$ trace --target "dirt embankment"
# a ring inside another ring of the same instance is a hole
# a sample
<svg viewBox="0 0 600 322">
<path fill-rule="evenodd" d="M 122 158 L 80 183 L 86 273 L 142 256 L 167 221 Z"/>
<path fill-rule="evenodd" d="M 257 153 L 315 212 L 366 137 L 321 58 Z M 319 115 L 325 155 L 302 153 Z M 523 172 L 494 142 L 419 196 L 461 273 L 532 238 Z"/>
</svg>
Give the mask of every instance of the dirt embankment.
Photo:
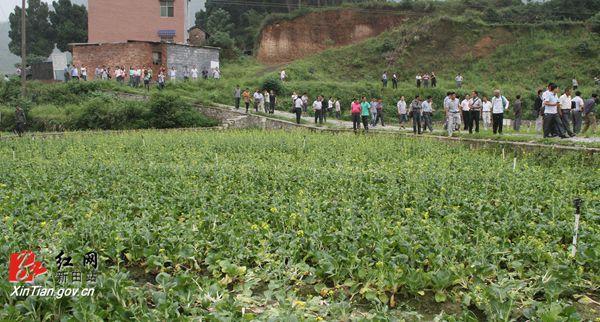
<svg viewBox="0 0 600 322">
<path fill-rule="evenodd" d="M 263 63 L 272 64 L 292 61 L 307 56 L 315 54 L 327 49 L 356 43 L 378 35 L 388 29 L 401 25 L 407 18 L 394 13 L 386 14 L 373 14 L 351 10 L 334 10 L 330 11 L 310 13 L 304 16 L 288 21 L 280 21 L 267 26 L 261 31 L 260 42 L 257 57 Z"/>
</svg>

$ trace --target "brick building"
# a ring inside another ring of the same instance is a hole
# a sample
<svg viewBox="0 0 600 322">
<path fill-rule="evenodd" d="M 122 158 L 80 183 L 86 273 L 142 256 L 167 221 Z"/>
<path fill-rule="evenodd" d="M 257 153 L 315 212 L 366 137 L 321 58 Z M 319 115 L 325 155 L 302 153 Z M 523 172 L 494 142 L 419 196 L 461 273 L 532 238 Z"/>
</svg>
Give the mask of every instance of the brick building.
<svg viewBox="0 0 600 322">
<path fill-rule="evenodd" d="M 163 42 L 186 43 L 188 39 L 187 14 L 189 0 L 88 0 L 88 43 L 104 43 L 125 42 L 131 40 L 157 42 Z"/>
<path fill-rule="evenodd" d="M 219 66 L 220 49 L 213 47 L 198 47 L 186 45 L 160 42 L 138 41 L 129 41 L 116 43 L 102 43 L 72 44 L 73 62 L 77 67 L 86 66 L 89 71 L 88 78 L 93 79 L 93 72 L 96 67 L 110 67 L 113 72 L 116 66 L 124 66 L 127 70 L 130 66 L 135 67 L 152 67 L 156 78 L 161 67 L 169 69 L 176 67 L 178 78 L 182 77 L 185 69 L 192 69 L 195 65 L 199 71 L 204 69 L 211 71 L 213 67 Z"/>
</svg>

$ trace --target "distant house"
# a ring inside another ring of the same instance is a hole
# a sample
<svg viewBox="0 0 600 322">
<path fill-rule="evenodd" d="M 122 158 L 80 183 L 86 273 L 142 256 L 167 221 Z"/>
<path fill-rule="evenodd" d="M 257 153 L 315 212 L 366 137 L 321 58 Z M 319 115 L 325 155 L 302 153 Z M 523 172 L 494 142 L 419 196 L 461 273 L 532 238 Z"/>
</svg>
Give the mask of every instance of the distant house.
<svg viewBox="0 0 600 322">
<path fill-rule="evenodd" d="M 207 42 L 207 41 L 210 37 L 210 36 L 206 31 L 196 25 L 188 30 L 188 33 L 189 37 L 188 42 L 190 45 L 197 46 L 204 46 Z"/>
<path fill-rule="evenodd" d="M 88 43 L 112 43 L 125 42 L 129 40 L 142 41 L 178 43 L 182 44 L 187 42 L 188 36 L 187 21 L 189 0 L 88 0 Z"/>
<path fill-rule="evenodd" d="M 188 0 L 88 0 L 88 43 L 72 44 L 73 62 L 77 67 L 86 66 L 88 70 L 88 78 L 93 79 L 95 67 L 107 67 L 114 71 L 116 66 L 133 67 L 151 67 L 154 71 L 154 77 L 158 76 L 158 71 L 162 68 L 174 68 L 178 71 L 177 75 L 183 75 L 185 70 L 195 67 L 199 70 L 205 69 L 209 70 L 215 66 L 219 66 L 220 48 L 204 46 L 208 35 L 200 29 L 188 28 Z M 193 32 L 191 37 L 188 32 Z"/>
</svg>

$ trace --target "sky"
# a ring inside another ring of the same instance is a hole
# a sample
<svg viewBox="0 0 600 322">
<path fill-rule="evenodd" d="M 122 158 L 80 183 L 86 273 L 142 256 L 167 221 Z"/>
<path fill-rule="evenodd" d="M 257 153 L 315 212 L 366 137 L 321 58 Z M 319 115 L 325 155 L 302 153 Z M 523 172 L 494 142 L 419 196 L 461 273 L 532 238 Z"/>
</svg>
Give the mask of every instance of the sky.
<svg viewBox="0 0 600 322">
<path fill-rule="evenodd" d="M 9 14 L 13 11 L 15 6 L 18 5 L 20 6 L 22 0 L 0 0 L 0 21 L 7 21 Z M 191 0 L 190 5 L 189 21 L 194 21 L 195 12 L 199 11 L 203 9 L 206 0 Z M 87 0 L 72 0 L 72 2 L 77 3 L 82 3 L 87 4 Z M 52 0 L 41 0 L 48 3 L 52 3 Z"/>
</svg>

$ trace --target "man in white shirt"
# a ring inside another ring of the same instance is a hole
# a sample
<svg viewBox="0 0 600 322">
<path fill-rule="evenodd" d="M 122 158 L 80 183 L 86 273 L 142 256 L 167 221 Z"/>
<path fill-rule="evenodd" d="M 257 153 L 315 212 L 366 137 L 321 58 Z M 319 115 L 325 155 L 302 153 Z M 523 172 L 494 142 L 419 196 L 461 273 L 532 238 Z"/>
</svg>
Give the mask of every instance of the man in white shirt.
<svg viewBox="0 0 600 322">
<path fill-rule="evenodd" d="M 502 134 L 503 126 L 503 120 L 504 112 L 508 111 L 509 105 L 509 101 L 505 97 L 501 95 L 499 90 L 494 90 L 494 96 L 491 101 L 492 105 L 492 126 L 494 134 Z"/>
<path fill-rule="evenodd" d="M 86 67 L 82 65 L 81 68 L 81 76 L 84 81 L 87 81 L 87 69 Z"/>
<path fill-rule="evenodd" d="M 335 111 L 336 115 L 336 119 L 340 119 L 341 117 L 341 104 L 339 100 L 339 99 L 336 98 L 334 104 Z"/>
<path fill-rule="evenodd" d="M 575 134 L 571 131 L 570 127 L 571 109 L 572 100 L 571 95 L 571 91 L 568 87 L 564 92 L 559 99 L 560 106 L 559 115 L 561 119 L 562 125 L 565 130 L 569 136 L 573 137 Z"/>
<path fill-rule="evenodd" d="M 304 93 L 301 97 L 303 104 L 303 112 L 305 113 L 307 112 L 308 104 L 308 97 L 307 93 Z"/>
<path fill-rule="evenodd" d="M 573 108 L 571 111 L 571 113 L 573 121 L 573 132 L 576 134 L 580 133 L 582 125 L 582 110 L 584 105 L 584 101 L 581 97 L 581 92 L 578 91 L 574 94 L 576 95 L 572 100 Z"/>
<path fill-rule="evenodd" d="M 330 97 L 327 103 L 327 113 L 330 118 L 331 116 L 331 115 L 333 111 L 334 106 L 334 102 L 333 97 Z"/>
<path fill-rule="evenodd" d="M 457 88 L 461 88 L 462 87 L 463 77 L 460 73 L 455 77 L 456 86 Z"/>
<path fill-rule="evenodd" d="M 255 112 L 258 112 L 259 110 L 259 106 L 261 102 L 262 93 L 261 95 L 258 88 L 253 95 L 253 100 Z"/>
<path fill-rule="evenodd" d="M 315 120 L 315 124 L 320 123 L 318 124 L 323 124 L 323 109 L 322 111 L 323 104 L 323 100 L 322 96 L 319 95 L 315 101 L 314 101 L 312 106 L 313 108 Z"/>
<path fill-rule="evenodd" d="M 285 70 L 282 70 L 280 73 L 280 80 L 283 82 L 285 82 L 286 77 L 286 73 Z"/>
<path fill-rule="evenodd" d="M 473 91 L 469 102 L 470 104 L 470 120 L 468 128 L 469 129 L 469 133 L 473 133 L 474 124 L 475 126 L 475 132 L 479 134 L 479 123 L 481 110 L 482 106 L 482 102 L 477 91 Z"/>
<path fill-rule="evenodd" d="M 71 70 L 71 79 L 74 80 L 79 80 L 79 73 L 78 69 L 76 65 L 73 65 L 73 68 Z"/>
<path fill-rule="evenodd" d="M 268 114 L 270 111 L 268 104 L 270 100 L 270 95 L 268 91 L 266 90 L 265 89 L 262 95 L 263 95 L 262 103 L 262 107 L 265 113 Z"/>
<path fill-rule="evenodd" d="M 429 128 L 430 133 L 433 132 L 432 124 L 433 106 L 432 100 L 432 96 L 427 96 L 427 100 L 423 101 L 422 105 L 423 121 L 423 131 L 425 131 Z"/>
<path fill-rule="evenodd" d="M 175 81 L 177 77 L 177 72 L 175 68 L 176 67 L 172 67 L 172 68 L 169 75 L 171 81 Z M 135 73 L 135 74 L 137 78 L 137 70 Z"/>
<path fill-rule="evenodd" d="M 416 84 L 417 88 L 420 88 L 421 86 L 422 77 L 419 73 L 416 77 Z"/>
<path fill-rule="evenodd" d="M 491 125 L 491 118 L 492 104 L 485 95 L 484 97 L 483 95 L 482 102 L 482 116 L 484 128 L 486 131 Z"/>
<path fill-rule="evenodd" d="M 460 122 L 460 115 L 459 108 L 460 102 L 455 93 L 451 92 L 447 100 L 445 100 L 444 107 L 445 112 L 447 121 L 446 125 L 448 134 L 451 137 L 456 125 Z"/>
<path fill-rule="evenodd" d="M 405 97 L 403 95 L 397 103 L 397 109 L 398 113 L 399 125 L 401 129 L 405 129 L 404 123 L 408 121 L 407 114 L 407 105 L 405 101 Z"/>
<path fill-rule="evenodd" d="M 294 111 L 296 115 L 296 123 L 299 124 L 301 123 L 301 118 L 302 112 L 304 105 L 304 103 L 301 97 L 299 96 L 297 96 L 294 101 Z"/>
<path fill-rule="evenodd" d="M 558 114 L 558 110 L 560 103 L 556 93 L 559 91 L 557 84 L 552 83 L 548 85 L 548 90 L 542 94 L 543 110 L 544 115 L 543 118 L 543 128 L 544 138 L 555 136 L 559 136 L 562 138 L 567 138 L 562 131 L 561 121 Z"/>
<path fill-rule="evenodd" d="M 464 98 L 461 103 L 461 113 L 464 126 L 463 130 L 465 130 L 465 131 L 469 129 L 469 123 L 471 122 L 470 107 L 470 97 L 468 94 L 464 96 Z"/>
<path fill-rule="evenodd" d="M 198 79 L 199 73 L 199 72 L 196 66 L 194 66 L 191 70 L 191 74 L 192 80 L 196 81 Z"/>
</svg>

